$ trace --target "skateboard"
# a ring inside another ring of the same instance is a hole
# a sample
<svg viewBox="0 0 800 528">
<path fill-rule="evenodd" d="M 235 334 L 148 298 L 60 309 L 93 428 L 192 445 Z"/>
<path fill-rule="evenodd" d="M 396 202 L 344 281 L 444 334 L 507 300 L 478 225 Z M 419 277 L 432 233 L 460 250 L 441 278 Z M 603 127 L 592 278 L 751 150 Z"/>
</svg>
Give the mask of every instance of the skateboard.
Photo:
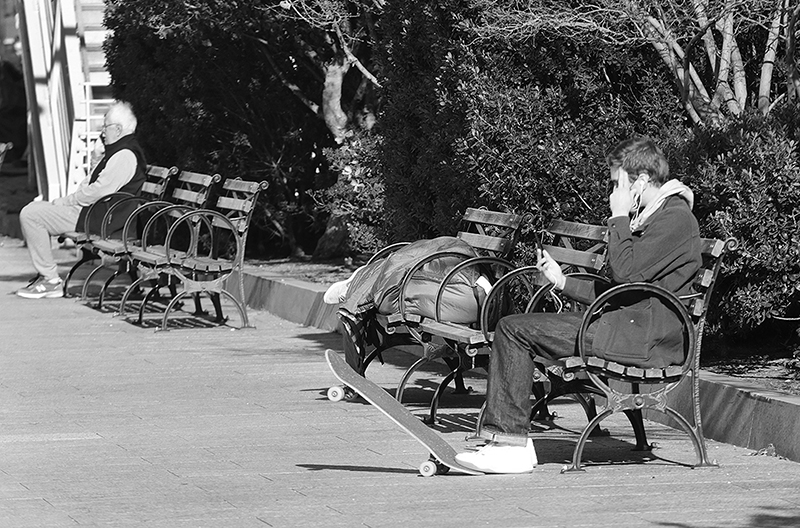
<svg viewBox="0 0 800 528">
<path fill-rule="evenodd" d="M 335 351 L 328 349 L 325 354 L 327 362 L 337 379 L 356 392 L 424 446 L 430 453 L 430 458 L 419 466 L 420 474 L 427 477 L 439 474 L 445 474 L 451 469 L 471 475 L 480 475 L 484 473 L 460 465 L 455 459 L 456 451 L 437 433 L 426 425 L 405 407 L 382 388 L 354 371 Z"/>
</svg>

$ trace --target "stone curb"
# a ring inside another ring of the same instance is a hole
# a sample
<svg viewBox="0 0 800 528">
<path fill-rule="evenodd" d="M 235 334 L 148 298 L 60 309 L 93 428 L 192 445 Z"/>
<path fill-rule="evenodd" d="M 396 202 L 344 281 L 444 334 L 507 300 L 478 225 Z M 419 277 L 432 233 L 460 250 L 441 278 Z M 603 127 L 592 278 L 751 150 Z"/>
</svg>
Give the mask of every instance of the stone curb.
<svg viewBox="0 0 800 528">
<path fill-rule="evenodd" d="M 777 455 L 800 463 L 800 397 L 763 389 L 751 383 L 731 377 L 703 371 L 700 378 L 701 406 L 704 434 L 708 438 L 746 448 L 759 450 L 772 444 Z M 329 331 L 337 331 L 336 306 L 324 304 L 322 298 L 328 285 L 311 283 L 262 274 L 256 271 L 246 269 L 243 275 L 248 307 L 264 310 L 289 321 Z M 670 405 L 686 416 L 691 417 L 690 392 L 688 384 L 679 387 L 670 394 Z M 647 418 L 657 422 L 677 427 L 676 423 L 661 413 L 650 413 Z"/>
</svg>

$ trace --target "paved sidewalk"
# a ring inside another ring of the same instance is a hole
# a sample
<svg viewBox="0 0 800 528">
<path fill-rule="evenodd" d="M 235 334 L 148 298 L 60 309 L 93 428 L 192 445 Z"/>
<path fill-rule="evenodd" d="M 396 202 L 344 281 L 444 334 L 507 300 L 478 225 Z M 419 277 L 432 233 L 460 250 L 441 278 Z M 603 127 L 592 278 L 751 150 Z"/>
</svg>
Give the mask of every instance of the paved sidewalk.
<svg viewBox="0 0 800 528">
<path fill-rule="evenodd" d="M 156 332 L 97 311 L 71 299 L 27 300 L 10 294 L 33 274 L 20 240 L 0 238 L 0 527 L 143 526 L 151 527 L 364 526 L 638 527 L 643 526 L 723 528 L 800 526 L 800 464 L 711 441 L 708 447 L 721 468 L 693 470 L 683 466 L 695 460 L 690 441 L 681 432 L 649 423 L 649 436 L 661 446 L 645 464 L 625 464 L 641 458 L 630 451 L 632 435 L 624 419 L 607 423 L 612 435 L 587 445 L 586 459 L 617 464 L 590 466 L 584 474 L 559 474 L 560 467 L 569 459 L 582 419 L 577 405 L 567 402 L 554 406 L 562 418 L 536 428 L 534 435 L 541 464 L 532 475 L 471 477 L 454 474 L 423 479 L 416 468 L 428 456 L 423 448 L 367 404 L 326 401 L 325 390 L 336 381 L 326 367 L 321 351 L 339 345 L 340 336 L 285 321 L 263 312 L 250 312 L 257 330 L 203 329 Z M 446 396 L 442 401 L 440 431 L 459 449 L 472 445 L 463 438 L 474 422 L 485 384 L 481 376 L 467 379 L 477 392 L 467 397 Z M 370 366 L 369 377 L 390 388 L 412 358 L 400 352 L 386 355 L 387 364 Z M 432 392 L 432 372 L 426 371 L 406 393 L 421 414 Z M 66 266 L 73 260 L 72 251 L 59 252 Z"/>
</svg>

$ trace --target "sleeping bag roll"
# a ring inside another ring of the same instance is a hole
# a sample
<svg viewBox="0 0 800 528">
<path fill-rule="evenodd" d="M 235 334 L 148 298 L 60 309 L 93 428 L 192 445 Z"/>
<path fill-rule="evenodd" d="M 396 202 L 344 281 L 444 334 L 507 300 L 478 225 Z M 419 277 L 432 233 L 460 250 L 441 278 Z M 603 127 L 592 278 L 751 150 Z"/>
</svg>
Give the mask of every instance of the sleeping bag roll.
<svg viewBox="0 0 800 528">
<path fill-rule="evenodd" d="M 374 308 L 380 313 L 390 314 L 399 312 L 399 290 L 405 273 L 417 262 L 433 254 L 445 252 L 458 254 L 435 259 L 427 263 L 417 272 L 406 288 L 405 304 L 407 313 L 435 318 L 436 296 L 440 283 L 456 264 L 478 255 L 474 249 L 465 242 L 455 237 L 438 237 L 430 240 L 419 240 L 401 248 L 384 259 L 374 263 L 357 274 L 348 289 L 346 305 L 355 313 Z M 475 284 L 480 274 L 475 268 L 468 267 L 453 277 L 442 298 L 441 320 L 456 323 L 472 323 L 477 321 L 480 308 Z"/>
</svg>

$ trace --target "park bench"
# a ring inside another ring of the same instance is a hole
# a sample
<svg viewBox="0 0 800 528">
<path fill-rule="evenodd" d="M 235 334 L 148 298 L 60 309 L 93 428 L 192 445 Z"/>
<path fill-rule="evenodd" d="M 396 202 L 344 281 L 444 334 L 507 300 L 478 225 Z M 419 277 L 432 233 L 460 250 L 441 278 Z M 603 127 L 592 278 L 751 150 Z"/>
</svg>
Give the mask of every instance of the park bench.
<svg viewBox="0 0 800 528">
<path fill-rule="evenodd" d="M 696 467 L 715 466 L 715 462 L 709 461 L 702 429 L 699 396 L 699 376 L 701 345 L 706 315 L 719 271 L 725 255 L 735 249 L 738 244 L 736 240 L 703 239 L 703 264 L 694 281 L 692 294 L 679 298 L 672 293 L 656 285 L 645 283 L 633 283 L 615 286 L 604 292 L 588 307 L 554 295 L 550 285 L 543 286 L 531 301 L 531 310 L 570 309 L 583 312 L 583 320 L 577 339 L 577 348 L 579 355 L 558 360 L 547 360 L 537 356 L 536 361 L 538 370 L 534 382 L 547 382 L 551 388 L 545 393 L 533 390 L 536 400 L 532 408 L 532 416 L 550 415 L 546 410 L 547 403 L 560 396 L 572 396 L 582 405 L 588 420 L 575 446 L 572 461 L 563 471 L 580 471 L 583 451 L 590 435 L 603 434 L 598 425 L 613 413 L 624 412 L 632 426 L 636 441 L 635 450 L 651 450 L 645 431 L 642 411 L 648 410 L 665 414 L 673 419 L 691 438 L 698 460 Z M 650 368 L 633 364 L 623 364 L 588 355 L 586 333 L 591 324 L 598 320 L 607 306 L 620 304 L 621 299 L 630 298 L 633 293 L 639 301 L 643 298 L 656 298 L 670 308 L 679 318 L 683 327 L 686 353 L 683 363 L 662 368 Z M 693 423 L 670 406 L 668 395 L 687 379 L 691 386 L 691 403 Z M 598 414 L 593 396 L 599 396 L 605 400 L 605 408 Z M 583 272 L 582 278 L 605 281 L 602 276 Z M 545 297 L 555 299 L 554 305 L 545 306 Z M 482 423 L 482 417 L 478 418 L 478 432 Z"/>
<path fill-rule="evenodd" d="M 123 230 L 122 247 L 117 249 L 122 258 L 126 259 L 138 277 L 125 289 L 116 316 L 125 317 L 127 304 L 134 294 L 139 294 L 141 286 L 145 283 L 150 283 L 150 288 L 143 297 L 139 306 L 137 324 L 142 324 L 148 304 L 159 296 L 161 287 L 167 287 L 173 298 L 178 294 L 171 266 L 166 258 L 166 238 L 170 228 L 180 217 L 191 211 L 206 208 L 214 198 L 215 187 L 223 180 L 219 174 L 206 174 L 183 170 L 177 175 L 168 200 L 158 200 L 146 203 L 138 207 L 129 218 Z M 137 228 L 139 217 L 148 218 L 137 241 L 132 241 L 128 233 Z M 191 229 L 185 229 L 180 234 L 186 239 L 192 239 Z M 195 307 L 197 314 L 203 312 L 198 299 L 195 297 Z"/>
<path fill-rule="evenodd" d="M 587 308 L 577 339 L 579 356 L 564 359 L 559 378 L 567 383 L 577 379 L 571 388 L 561 386 L 559 392 L 581 391 L 581 385 L 605 397 L 607 406 L 587 424 L 578 440 L 573 455 L 572 463 L 564 471 L 579 471 L 584 447 L 589 435 L 601 421 L 616 412 L 626 412 L 634 428 L 637 449 L 649 450 L 642 419 L 642 411 L 648 410 L 665 414 L 673 419 L 690 436 L 698 461 L 695 467 L 717 466 L 716 462 L 709 460 L 702 428 L 699 393 L 699 376 L 702 339 L 707 312 L 724 257 L 739 245 L 735 238 L 725 240 L 703 239 L 703 266 L 695 277 L 692 294 L 679 298 L 670 292 L 653 284 L 634 283 L 615 286 L 601 295 Z M 632 294 L 656 298 L 678 314 L 684 329 L 686 353 L 683 363 L 662 368 L 647 368 L 635 365 L 626 365 L 589 356 L 586 352 L 585 333 L 604 308 Z M 688 379 L 691 384 L 692 423 L 670 405 L 668 395 L 682 382 Z M 585 373 L 588 383 L 575 375 Z M 549 371 L 559 373 L 555 368 Z"/>
<path fill-rule="evenodd" d="M 71 232 L 62 234 L 59 239 L 69 238 L 74 241 L 79 250 L 81 255 L 78 261 L 72 266 L 63 282 L 63 294 L 68 297 L 70 283 L 77 270 L 85 264 L 92 262 L 100 258 L 102 252 L 95 244 L 120 244 L 124 229 L 111 233 L 108 230 L 114 215 L 131 215 L 137 204 L 152 201 L 163 200 L 169 190 L 172 180 L 178 171 L 175 167 L 169 168 L 148 164 L 145 175 L 145 180 L 138 195 L 118 192 L 107 195 L 91 205 L 87 213 L 82 231 Z M 84 282 L 82 289 L 81 300 L 86 300 L 87 288 L 91 280 L 103 266 L 101 265 L 93 270 Z M 92 232 L 92 225 L 100 225 L 100 231 Z M 101 219 L 98 223 L 97 218 Z"/>
<path fill-rule="evenodd" d="M 212 207 L 186 211 L 171 224 L 165 238 L 163 260 L 170 276 L 175 278 L 183 286 L 182 290 L 172 297 L 162 316 L 161 330 L 167 330 L 169 316 L 186 295 L 192 295 L 197 300 L 202 293 L 210 297 L 215 310 L 214 324 L 224 324 L 228 320 L 223 315 L 220 297 L 224 296 L 233 303 L 239 312 L 242 328 L 250 327 L 246 307 L 243 277 L 244 253 L 249 226 L 259 194 L 267 188 L 267 182 L 249 182 L 238 178 L 224 180 L 220 186 L 219 195 Z M 236 279 L 236 296 L 225 288 L 232 276 Z M 190 234 L 189 240 L 177 241 L 182 229 Z M 148 251 L 145 240 L 146 232 L 143 236 L 142 252 Z M 140 252 L 133 252 L 134 258 L 140 259 Z M 195 315 L 203 315 L 196 311 Z"/>
<path fill-rule="evenodd" d="M 467 371 L 488 366 L 494 334 L 494 327 L 502 316 L 532 311 L 538 293 L 540 305 L 560 301 L 540 292 L 545 282 L 534 265 L 508 270 L 497 280 L 482 304 L 478 325 L 461 325 L 443 321 L 439 318 L 439 306 L 445 295 L 448 281 L 458 270 L 458 266 L 441 283 L 437 297 L 436 318 L 421 322 L 420 329 L 423 340 L 442 339 L 448 344 L 448 348 L 456 353 L 458 361 L 450 373 L 439 386 L 432 400 L 428 423 L 434 423 L 436 415 L 438 400 L 443 390 L 453 379 Z M 565 273 L 581 276 L 589 275 L 596 276 L 605 265 L 605 254 L 607 239 L 607 228 L 557 219 L 550 222 L 546 230 L 547 243 L 541 246 L 560 263 Z M 403 386 L 408 379 L 406 374 L 398 388 L 398 399 L 402 398 Z M 408 370 L 407 374 L 427 361 L 424 356 Z M 471 264 L 466 261 L 459 266 L 467 266 Z"/>
<path fill-rule="evenodd" d="M 344 331 L 344 339 L 349 339 L 355 347 L 360 359 L 356 370 L 363 374 L 375 358 L 382 360 L 382 352 L 392 347 L 410 345 L 411 350 L 421 349 L 421 354 L 431 356 L 433 348 L 428 341 L 423 339 L 418 329 L 424 318 L 419 315 L 407 312 L 405 308 L 404 293 L 416 273 L 429 263 L 442 258 L 455 258 L 468 259 L 463 254 L 437 253 L 420 260 L 406 272 L 400 286 L 399 303 L 400 311 L 390 314 L 382 314 L 371 311 L 366 317 L 356 316 L 341 309 L 338 314 Z M 471 245 L 483 260 L 473 262 L 473 266 L 479 264 L 490 279 L 494 281 L 494 273 L 489 264 L 508 269 L 514 267 L 504 259 L 513 251 L 517 233 L 525 218 L 520 215 L 468 207 L 462 218 L 462 227 L 456 236 Z M 374 264 L 409 243 L 401 242 L 386 247 L 377 253 L 368 261 L 367 265 Z M 328 394 L 331 400 L 335 401 L 347 395 L 340 387 L 331 387 Z M 459 390 L 466 390 L 460 375 L 456 380 Z M 453 357 L 447 355 L 436 357 L 446 362 L 453 362 Z"/>
</svg>

